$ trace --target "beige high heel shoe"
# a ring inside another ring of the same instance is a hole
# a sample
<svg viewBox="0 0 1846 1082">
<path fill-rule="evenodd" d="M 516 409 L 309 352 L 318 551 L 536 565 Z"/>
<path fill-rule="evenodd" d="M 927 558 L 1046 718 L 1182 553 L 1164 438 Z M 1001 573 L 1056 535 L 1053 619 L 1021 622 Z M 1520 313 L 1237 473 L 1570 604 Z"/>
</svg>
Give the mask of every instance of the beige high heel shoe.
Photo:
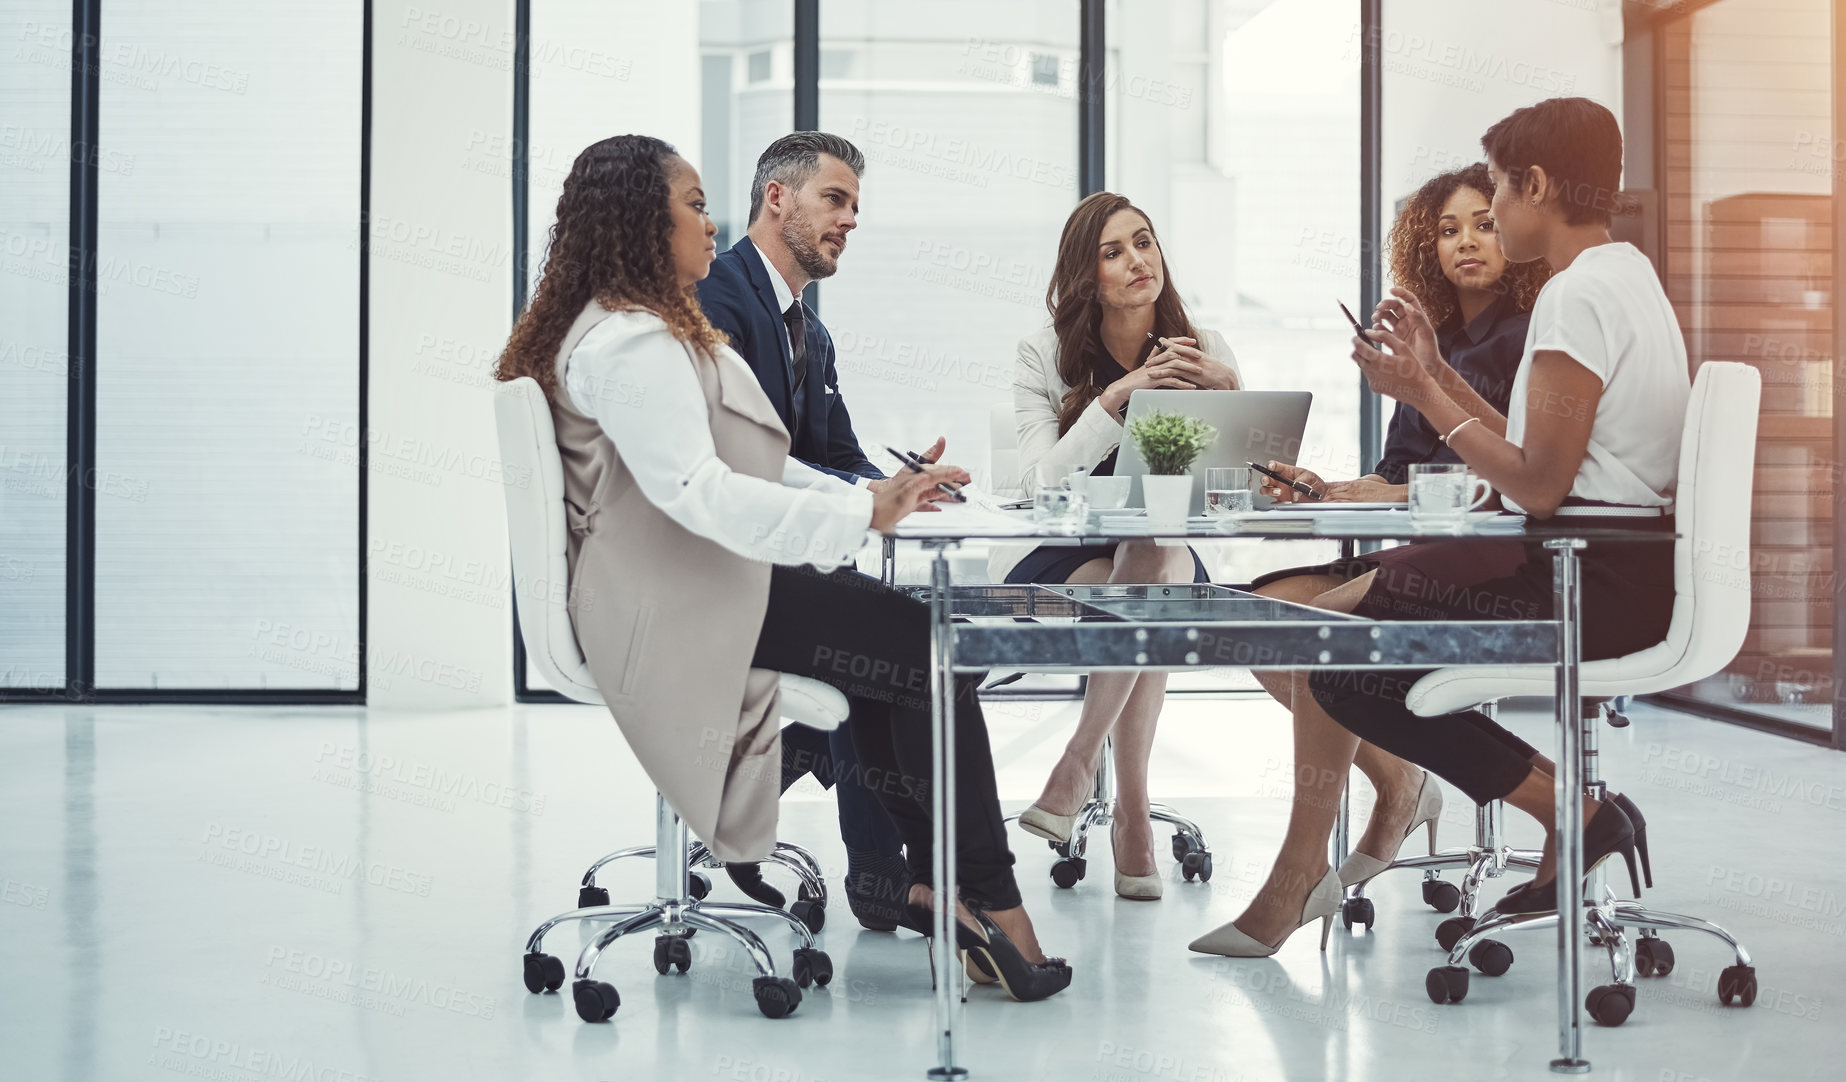
<svg viewBox="0 0 1846 1082">
<path fill-rule="evenodd" d="M 1112 852 L 1115 856 L 1114 888 L 1118 896 L 1132 900 L 1159 900 L 1163 893 L 1163 879 L 1158 873 L 1142 876 L 1127 876 L 1119 870 L 1119 849 L 1116 845 L 1115 823 L 1112 822 L 1110 836 Z"/>
<path fill-rule="evenodd" d="M 1436 851 L 1437 824 L 1443 805 L 1442 790 L 1432 775 L 1425 771 L 1418 790 L 1416 807 L 1411 821 L 1400 841 L 1399 848 L 1419 826 L 1427 824 L 1428 852 L 1433 855 Z M 1341 884 L 1345 887 L 1352 887 L 1364 883 L 1388 868 L 1395 858 L 1383 860 L 1355 851 L 1339 866 L 1338 873 Z"/>
<path fill-rule="evenodd" d="M 1020 827 L 1028 833 L 1058 844 L 1067 844 L 1070 840 L 1074 825 L 1082 810 L 1066 815 L 1049 812 L 1034 803 L 1022 812 L 1017 820 Z"/>
<path fill-rule="evenodd" d="M 1196 939 L 1188 946 L 1191 951 L 1230 957 L 1248 958 L 1273 956 L 1294 932 L 1318 919 L 1322 921 L 1321 950 L 1326 951 L 1333 915 L 1338 911 L 1343 895 L 1337 871 L 1330 869 L 1310 892 L 1304 904 L 1299 924 L 1274 946 L 1263 943 L 1244 933 L 1232 923 L 1227 923 Z"/>
</svg>

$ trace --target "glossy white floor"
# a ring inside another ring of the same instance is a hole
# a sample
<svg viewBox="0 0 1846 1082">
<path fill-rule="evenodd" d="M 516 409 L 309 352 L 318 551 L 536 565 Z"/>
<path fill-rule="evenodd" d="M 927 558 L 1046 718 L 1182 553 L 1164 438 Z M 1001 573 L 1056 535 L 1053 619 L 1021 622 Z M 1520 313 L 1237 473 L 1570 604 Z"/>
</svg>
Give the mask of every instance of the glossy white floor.
<svg viewBox="0 0 1846 1082">
<path fill-rule="evenodd" d="M 700 936 L 689 976 L 656 977 L 648 937 L 612 948 L 599 971 L 624 997 L 611 1024 L 584 1025 L 565 996 L 528 996 L 519 981 L 522 940 L 535 922 L 574 903 L 577 875 L 592 856 L 650 834 L 652 794 L 601 710 L 569 706 L 416 716 L 363 710 L 11 707 L 0 716 L 0 1076 L 25 1080 L 353 1080 L 696 1079 L 792 1082 L 921 1078 L 934 1053 L 927 969 L 919 938 L 861 932 L 839 905 L 823 938 L 839 974 L 784 1021 L 758 1015 L 742 961 Z M 1243 699 L 1173 703 L 1157 747 L 1155 791 L 1198 818 L 1217 852 L 1210 885 L 1170 880 L 1163 902 L 1134 904 L 1111 895 L 1106 845 L 1077 890 L 1052 888 L 1043 844 L 1019 834 L 1021 881 L 1045 942 L 1074 963 L 1074 987 L 1047 1003 L 1019 1005 L 977 988 L 965 1011 L 961 1058 L 977 1079 L 1199 1082 L 1281 1079 L 1544 1078 L 1554 1048 L 1553 937 L 1539 932 L 1511 940 L 1519 960 L 1504 978 L 1476 977 L 1465 1004 L 1436 1008 L 1423 993 L 1423 973 L 1441 960 L 1414 874 L 1381 880 L 1374 933 L 1336 931 L 1325 956 L 1305 931 L 1271 961 L 1237 962 L 1187 954 L 1190 938 L 1236 914 L 1266 869 L 1284 823 L 1290 766 L 1284 719 L 1271 704 Z M 1745 936 L 1763 986 L 1753 1009 L 1719 1008 L 1712 988 L 1727 957 L 1711 940 L 1677 934 L 1678 971 L 1643 984 L 1638 1010 L 1623 1028 L 1585 1033 L 1596 1078 L 1679 1082 L 1836 1077 L 1846 1047 L 1840 974 L 1846 963 L 1846 758 L 1808 745 L 1641 707 L 1630 730 L 1604 733 L 1607 768 L 1650 814 L 1660 905 L 1711 915 Z M 1030 799 L 1073 718 L 1070 704 L 1007 704 L 990 709 L 1004 798 L 1015 808 Z M 784 805 L 782 834 L 818 849 L 836 876 L 841 857 L 830 798 L 799 790 Z M 618 900 L 651 894 L 651 865 L 633 861 L 606 879 Z M 1472 812 L 1452 791 L 1443 838 L 1464 840 Z M 561 928 L 553 950 L 571 958 L 581 933 Z M 1542 718 L 1517 722 L 1528 739 L 1549 740 Z"/>
</svg>

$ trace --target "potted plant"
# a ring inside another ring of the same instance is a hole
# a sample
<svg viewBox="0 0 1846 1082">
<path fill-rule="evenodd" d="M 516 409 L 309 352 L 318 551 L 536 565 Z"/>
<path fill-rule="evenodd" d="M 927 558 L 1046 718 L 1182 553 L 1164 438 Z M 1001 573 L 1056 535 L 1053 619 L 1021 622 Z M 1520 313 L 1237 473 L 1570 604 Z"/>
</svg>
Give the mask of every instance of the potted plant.
<svg viewBox="0 0 1846 1082">
<path fill-rule="evenodd" d="M 1189 471 L 1199 455 L 1212 445 L 1218 434 L 1215 428 L 1196 417 L 1156 410 L 1138 418 L 1128 427 L 1128 436 L 1133 440 L 1149 470 L 1142 480 L 1149 524 L 1168 526 L 1184 525 L 1189 510 L 1193 481 Z"/>
</svg>

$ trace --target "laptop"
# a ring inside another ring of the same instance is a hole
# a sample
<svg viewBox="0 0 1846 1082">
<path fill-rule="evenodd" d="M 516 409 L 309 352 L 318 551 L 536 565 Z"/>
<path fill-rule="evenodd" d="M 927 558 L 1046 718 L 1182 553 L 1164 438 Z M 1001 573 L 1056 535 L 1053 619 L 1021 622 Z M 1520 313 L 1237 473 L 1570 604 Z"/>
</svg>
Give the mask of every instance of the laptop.
<svg viewBox="0 0 1846 1082">
<path fill-rule="evenodd" d="M 1200 418 L 1218 430 L 1217 440 L 1195 461 L 1190 472 L 1193 479 L 1189 516 L 1203 514 L 1205 469 L 1220 467 L 1246 467 L 1250 461 L 1296 464 L 1313 395 L 1305 391 L 1141 389 L 1131 394 L 1125 418 L 1123 439 L 1114 473 L 1132 477 L 1127 507 L 1145 508 L 1141 479 L 1148 470 L 1137 446 L 1126 430 L 1140 417 L 1157 410 Z M 1263 506 L 1272 501 L 1257 493 L 1254 506 Z"/>
</svg>

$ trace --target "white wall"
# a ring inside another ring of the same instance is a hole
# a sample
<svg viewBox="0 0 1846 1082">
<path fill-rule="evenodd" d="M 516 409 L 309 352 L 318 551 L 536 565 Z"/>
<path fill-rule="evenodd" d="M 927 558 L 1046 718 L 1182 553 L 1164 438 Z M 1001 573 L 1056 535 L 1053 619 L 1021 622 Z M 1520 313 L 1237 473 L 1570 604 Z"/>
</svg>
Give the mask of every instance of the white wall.
<svg viewBox="0 0 1846 1082">
<path fill-rule="evenodd" d="M 368 510 L 368 701 L 375 706 L 497 705 L 511 699 L 511 630 L 504 511 L 488 374 L 510 328 L 511 280 L 510 156 L 512 4 L 507 0 L 443 0 L 440 6 L 384 0 L 374 6 L 369 367 L 371 445 Z"/>
</svg>

